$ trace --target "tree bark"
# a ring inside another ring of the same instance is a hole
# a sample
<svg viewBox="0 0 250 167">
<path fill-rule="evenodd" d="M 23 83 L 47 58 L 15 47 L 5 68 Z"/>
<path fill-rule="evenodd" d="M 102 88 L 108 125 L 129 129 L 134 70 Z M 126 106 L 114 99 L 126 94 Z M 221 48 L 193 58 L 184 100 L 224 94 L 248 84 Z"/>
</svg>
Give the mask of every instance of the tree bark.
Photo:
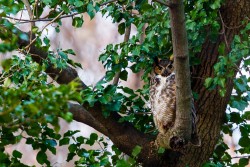
<svg viewBox="0 0 250 167">
<path fill-rule="evenodd" d="M 232 79 L 227 79 L 226 86 L 227 91 L 225 97 L 222 98 L 219 94 L 217 89 L 210 91 L 204 87 L 204 80 L 205 78 L 214 76 L 213 66 L 217 62 L 219 54 L 218 52 L 218 48 L 220 44 L 225 42 L 225 38 L 230 45 L 234 37 L 245 26 L 240 26 L 243 19 L 250 16 L 250 4 L 249 0 L 226 0 L 220 11 L 223 20 L 227 27 L 232 27 L 230 28 L 225 28 L 224 34 L 220 34 L 216 43 L 212 43 L 208 37 L 202 47 L 202 51 L 196 56 L 201 60 L 201 64 L 195 67 L 193 73 L 193 87 L 194 91 L 199 94 L 199 98 L 195 103 L 198 119 L 198 132 L 202 143 L 201 147 L 188 146 L 184 153 L 180 153 L 171 151 L 167 151 L 164 155 L 160 156 L 152 143 L 156 137 L 144 134 L 143 134 L 134 128 L 131 124 L 127 123 L 122 124 L 117 122 L 120 116 L 116 113 L 111 113 L 111 116 L 107 119 L 102 116 L 100 103 L 96 103 L 95 106 L 87 111 L 83 108 L 85 106 L 71 106 L 77 108 L 71 110 L 76 120 L 84 123 L 87 121 L 86 116 L 98 122 L 92 125 L 89 120 L 88 124 L 93 126 L 101 132 L 107 135 L 119 149 L 129 155 L 135 146 L 138 145 L 142 147 L 142 150 L 138 158 L 143 164 L 143 166 L 169 166 L 173 167 L 178 166 L 190 166 L 196 167 L 200 166 L 210 158 L 213 151 L 218 138 L 219 138 L 221 125 L 223 124 L 223 119 L 227 105 L 228 104 L 233 87 L 233 83 Z M 61 84 L 66 84 L 75 79 L 78 78 L 76 71 L 70 67 L 62 70 L 50 67 L 46 70 L 51 77 L 56 79 L 57 82 Z M 38 56 L 33 56 L 33 59 L 39 63 L 42 59 L 46 57 L 47 53 L 33 46 L 29 52 Z M 19 46 L 22 47 L 27 45 L 28 41 L 19 40 Z M 82 90 L 87 87 L 84 83 L 80 82 Z M 79 112 L 84 115 L 79 115 Z"/>
<path fill-rule="evenodd" d="M 192 97 L 191 88 L 190 71 L 189 67 L 188 44 L 187 34 L 185 24 L 184 5 L 182 0 L 172 0 L 173 5 L 170 8 L 170 19 L 171 23 L 172 41 L 173 45 L 174 63 L 175 70 L 176 90 L 176 117 L 174 129 L 178 133 L 178 137 L 182 138 L 186 141 L 189 141 L 191 137 L 192 126 L 191 113 L 191 103 Z"/>
<path fill-rule="evenodd" d="M 224 118 L 227 105 L 230 99 L 233 87 L 233 82 L 232 78 L 228 78 L 226 84 L 226 89 L 227 91 L 225 97 L 221 97 L 219 93 L 218 89 L 210 91 L 205 88 L 204 83 L 205 78 L 215 76 L 214 72 L 213 67 L 218 60 L 219 55 L 218 50 L 220 43 L 226 43 L 231 44 L 235 35 L 239 34 L 240 30 L 246 27 L 241 23 L 245 18 L 250 16 L 250 1 L 246 0 L 241 0 L 236 2 L 235 0 L 227 0 L 224 5 L 220 8 L 220 12 L 222 16 L 223 21 L 226 25 L 224 33 L 220 34 L 216 42 L 216 43 L 211 42 L 208 37 L 203 45 L 201 53 L 197 54 L 197 57 L 201 60 L 201 64 L 195 67 L 193 74 L 193 83 L 192 87 L 194 92 L 198 93 L 199 97 L 196 102 L 196 106 L 198 117 L 198 132 L 201 139 L 202 143 L 201 147 L 191 147 L 186 150 L 186 154 L 180 158 L 180 162 L 175 166 L 184 166 L 187 164 L 192 167 L 200 166 L 210 158 L 220 135 L 220 130 L 223 123 Z M 236 70 L 234 75 L 236 76 Z M 219 20 L 219 13 L 218 18 Z"/>
</svg>

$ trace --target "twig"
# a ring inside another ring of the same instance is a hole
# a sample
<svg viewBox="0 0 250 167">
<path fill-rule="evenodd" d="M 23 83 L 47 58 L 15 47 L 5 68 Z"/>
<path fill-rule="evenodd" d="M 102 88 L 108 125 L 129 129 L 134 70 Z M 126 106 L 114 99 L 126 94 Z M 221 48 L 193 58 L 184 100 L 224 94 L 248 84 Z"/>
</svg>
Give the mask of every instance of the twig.
<svg viewBox="0 0 250 167">
<path fill-rule="evenodd" d="M 132 114 L 139 115 L 148 115 L 148 114 L 152 115 L 152 112 L 136 112 Z"/>
<path fill-rule="evenodd" d="M 41 32 L 49 25 L 59 18 L 64 12 L 63 10 L 62 12 L 57 15 L 57 17 L 56 17 L 48 23 L 42 28 Z M 37 39 L 37 35 L 30 43 L 30 44 L 25 47 L 25 49 L 29 48 L 35 41 Z"/>
<path fill-rule="evenodd" d="M 33 16 L 34 18 L 32 10 L 28 1 L 29 0 L 22 0 L 22 1 L 24 4 L 28 12 L 28 13 L 30 20 L 33 20 Z M 30 22 L 31 27 L 29 28 L 31 29 L 30 32 L 30 43 L 32 40 L 32 30 L 35 25 L 35 22 Z M 29 52 L 29 50 L 26 51 Z"/>
<path fill-rule="evenodd" d="M 146 36 L 145 31 L 148 26 L 148 23 L 145 23 L 142 28 L 142 33 L 140 37 L 140 41 L 139 41 L 141 45 L 144 41 Z"/>
<path fill-rule="evenodd" d="M 106 2 L 105 2 L 99 5 L 102 6 L 103 6 L 116 1 L 118 0 L 111 0 Z"/>
<path fill-rule="evenodd" d="M 30 6 L 29 2 L 26 0 L 22 0 L 22 1 L 24 4 L 28 12 L 29 17 L 31 21 L 31 28 L 34 26 L 36 25 L 34 24 L 36 23 L 32 22 L 33 18 L 33 13 Z M 20 20 L 22 19 L 17 19 Z"/>
<path fill-rule="evenodd" d="M 7 18 L 18 21 L 23 21 L 19 23 L 23 23 L 36 22 L 45 21 L 51 21 L 54 19 L 52 18 L 46 18 L 32 19 L 34 20 L 28 19 L 20 19 L 9 16 L 5 16 L 2 18 Z M 83 14 L 81 13 L 77 13 L 79 12 L 75 13 L 74 13 L 67 15 L 62 16 L 57 19 L 59 19 L 71 17 L 79 14 Z M 105 2 L 99 5 L 102 6 L 103 6 L 113 2 L 115 2 L 118 0 L 112 0 Z"/>
<path fill-rule="evenodd" d="M 232 159 L 239 158 L 250 158 L 250 157 L 249 153 L 248 155 L 245 155 L 232 157 Z"/>
<path fill-rule="evenodd" d="M 128 42 L 130 35 L 131 29 L 131 25 L 130 24 L 127 28 L 126 26 L 124 37 L 124 42 Z M 120 75 L 121 71 L 120 71 L 116 73 L 114 77 L 113 84 L 114 85 L 118 85 Z"/>
<path fill-rule="evenodd" d="M 18 19 L 13 17 L 7 16 L 5 16 L 5 18 L 14 19 L 12 20 L 23 21 L 19 23 L 23 23 L 35 22 L 44 21 L 51 21 L 55 18 L 47 18 L 49 19 L 43 18 L 31 20 L 27 19 Z M 58 19 L 70 17 L 80 14 L 81 13 L 73 13 L 71 14 L 62 16 L 58 18 Z"/>
<path fill-rule="evenodd" d="M 219 10 L 219 15 L 222 25 L 222 33 L 224 37 L 224 39 L 227 49 L 228 52 L 230 52 L 230 50 L 229 46 L 225 32 L 225 24 L 222 18 L 220 11 Z"/>
</svg>

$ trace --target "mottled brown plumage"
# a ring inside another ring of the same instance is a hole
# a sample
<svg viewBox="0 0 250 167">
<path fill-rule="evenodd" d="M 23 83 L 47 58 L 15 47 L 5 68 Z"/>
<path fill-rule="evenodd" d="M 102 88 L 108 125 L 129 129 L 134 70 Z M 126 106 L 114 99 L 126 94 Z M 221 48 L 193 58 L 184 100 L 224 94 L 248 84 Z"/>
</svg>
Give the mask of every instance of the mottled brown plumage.
<svg viewBox="0 0 250 167">
<path fill-rule="evenodd" d="M 153 69 L 150 86 L 150 98 L 151 108 L 155 125 L 159 132 L 160 133 L 164 135 L 170 128 L 174 126 L 176 114 L 176 86 L 174 69 L 173 65 L 173 61 L 166 59 L 162 60 L 158 59 L 156 59 Z M 192 137 L 191 142 L 196 145 L 199 145 L 199 139 L 197 135 L 196 128 L 196 112 L 194 107 L 194 103 L 192 103 Z"/>
<path fill-rule="evenodd" d="M 168 130 L 168 129 L 174 125 L 175 118 L 176 104 L 176 99 L 175 92 L 176 88 L 175 83 L 175 73 L 173 72 L 173 68 L 172 61 L 166 60 L 157 60 L 155 63 L 153 73 L 151 77 L 150 95 L 151 109 L 153 113 L 154 122 L 157 129 L 158 129 L 159 133 L 165 134 Z"/>
</svg>

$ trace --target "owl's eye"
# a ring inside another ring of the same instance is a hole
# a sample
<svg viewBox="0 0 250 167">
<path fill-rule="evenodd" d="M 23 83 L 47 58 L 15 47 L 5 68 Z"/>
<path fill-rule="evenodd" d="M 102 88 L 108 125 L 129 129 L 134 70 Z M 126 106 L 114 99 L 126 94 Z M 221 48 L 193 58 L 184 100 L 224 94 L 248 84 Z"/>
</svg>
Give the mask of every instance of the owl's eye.
<svg viewBox="0 0 250 167">
<path fill-rule="evenodd" d="M 155 66 L 154 71 L 156 74 L 161 74 L 163 69 L 163 68 L 159 66 Z"/>
<path fill-rule="evenodd" d="M 172 69 L 173 67 L 173 65 L 171 63 L 168 67 L 168 68 Z"/>
</svg>

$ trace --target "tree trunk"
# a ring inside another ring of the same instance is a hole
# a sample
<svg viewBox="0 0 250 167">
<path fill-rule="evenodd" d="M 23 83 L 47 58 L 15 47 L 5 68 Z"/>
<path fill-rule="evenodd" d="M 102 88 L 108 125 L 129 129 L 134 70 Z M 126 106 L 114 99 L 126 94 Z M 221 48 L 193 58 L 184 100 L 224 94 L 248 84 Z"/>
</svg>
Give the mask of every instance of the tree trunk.
<svg viewBox="0 0 250 167">
<path fill-rule="evenodd" d="M 199 94 L 199 98 L 196 102 L 196 107 L 198 115 L 198 132 L 202 142 L 201 147 L 197 147 L 191 146 L 187 149 L 185 154 L 181 156 L 178 162 L 175 166 L 187 166 L 185 165 L 196 167 L 201 166 L 205 162 L 211 157 L 220 134 L 220 130 L 222 125 L 227 105 L 230 99 L 230 97 L 233 87 L 233 83 L 232 78 L 227 80 L 226 84 L 227 90 L 225 97 L 221 97 L 217 89 L 211 91 L 207 90 L 204 86 L 204 82 L 205 78 L 214 76 L 214 72 L 213 67 L 217 61 L 219 56 L 218 48 L 221 43 L 225 43 L 225 39 L 229 45 L 231 44 L 235 35 L 239 33 L 240 29 L 244 28 L 244 25 L 240 27 L 242 20 L 247 16 L 249 17 L 250 9 L 250 1 L 246 0 L 237 1 L 233 0 L 227 0 L 220 10 L 224 24 L 228 27 L 232 28 L 225 28 L 224 34 L 219 35 L 216 43 L 211 42 L 208 38 L 203 45 L 202 50 L 197 56 L 201 61 L 200 65 L 195 67 L 193 74 L 193 91 Z M 235 73 L 236 76 L 236 70 Z"/>
</svg>

